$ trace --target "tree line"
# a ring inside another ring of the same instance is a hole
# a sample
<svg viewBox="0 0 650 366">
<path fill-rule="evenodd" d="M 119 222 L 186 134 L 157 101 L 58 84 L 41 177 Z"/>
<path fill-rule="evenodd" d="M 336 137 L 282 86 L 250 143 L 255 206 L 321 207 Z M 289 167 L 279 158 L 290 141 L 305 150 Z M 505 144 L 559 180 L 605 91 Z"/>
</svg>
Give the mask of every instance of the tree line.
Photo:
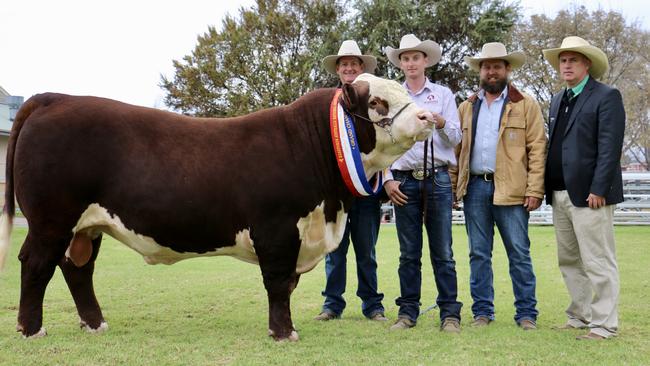
<svg viewBox="0 0 650 366">
<path fill-rule="evenodd" d="M 478 54 L 483 43 L 496 41 L 505 43 L 509 50 L 522 50 L 529 56 L 526 65 L 512 74 L 514 84 L 536 97 L 546 112 L 553 92 L 561 90 L 562 84 L 556 72 L 543 58 L 541 49 L 558 47 L 565 36 L 576 35 L 588 40 L 609 55 L 610 68 L 603 81 L 616 87 L 622 92 L 627 114 L 624 161 L 642 163 L 649 169 L 650 151 L 650 33 L 637 22 L 629 22 L 617 11 L 588 11 L 585 7 L 577 6 L 559 12 L 553 17 L 540 14 L 524 18 L 519 4 L 496 0 L 257 0 L 254 6 L 240 8 L 238 14 L 225 16 L 219 27 L 211 26 L 197 38 L 197 44 L 188 56 L 173 61 L 174 73 L 170 78 L 162 74 L 160 86 L 165 90 L 165 105 L 184 114 L 221 117 L 245 114 L 263 108 L 288 104 L 307 92 L 317 88 L 335 86 L 338 79 L 322 69 L 321 61 L 326 55 L 335 54 L 344 39 L 356 39 L 364 53 L 375 55 L 379 61 L 376 75 L 397 80 L 402 78 L 401 71 L 389 63 L 383 50 L 388 45 L 398 48 L 401 35 L 412 33 L 422 39 L 431 39 L 439 43 L 442 49 L 442 61 L 426 71 L 428 78 L 451 88 L 460 102 L 477 89 L 478 75 L 468 70 L 462 61 L 463 56 Z"/>
</svg>

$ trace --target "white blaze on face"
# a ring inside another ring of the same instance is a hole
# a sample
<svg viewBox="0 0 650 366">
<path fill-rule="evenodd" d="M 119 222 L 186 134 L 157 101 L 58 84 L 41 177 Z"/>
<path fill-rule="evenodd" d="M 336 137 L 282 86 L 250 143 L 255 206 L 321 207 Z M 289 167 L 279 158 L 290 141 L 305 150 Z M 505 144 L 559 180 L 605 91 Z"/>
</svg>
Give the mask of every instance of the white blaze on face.
<svg viewBox="0 0 650 366">
<path fill-rule="evenodd" d="M 314 268 L 325 255 L 335 250 L 338 246 L 343 236 L 347 219 L 347 215 L 342 208 L 337 212 L 336 222 L 326 222 L 324 210 L 325 203 L 323 202 L 312 211 L 305 217 L 299 219 L 297 226 L 300 235 L 301 245 L 295 272 L 299 274 L 307 272 Z"/>
<path fill-rule="evenodd" d="M 365 81 L 369 83 L 369 101 L 377 97 L 388 104 L 388 114 L 383 116 L 370 107 L 368 113 L 371 120 L 377 122 L 385 118 L 393 118 L 406 104 L 411 103 L 394 120 L 390 127 L 391 137 L 384 128 L 375 125 L 376 137 L 376 147 L 371 153 L 362 155 L 364 166 L 368 175 L 388 167 L 418 141 L 424 140 L 431 132 L 433 128 L 432 124 L 420 120 L 417 116 L 424 111 L 413 102 L 403 86 L 395 81 L 378 78 L 370 74 L 362 74 L 355 81 Z"/>
<path fill-rule="evenodd" d="M 86 234 L 92 239 L 97 238 L 101 232 L 106 233 L 142 255 L 148 264 L 172 264 L 181 260 L 196 257 L 207 256 L 228 255 L 247 262 L 259 264 L 248 228 L 236 233 L 235 243 L 227 243 L 231 244 L 206 253 L 180 253 L 156 243 L 153 238 L 139 234 L 125 227 L 120 218 L 114 215 L 109 214 L 107 210 L 94 202 L 87 208 L 80 217 L 76 226 L 72 229 L 73 233 L 82 232 Z"/>
</svg>

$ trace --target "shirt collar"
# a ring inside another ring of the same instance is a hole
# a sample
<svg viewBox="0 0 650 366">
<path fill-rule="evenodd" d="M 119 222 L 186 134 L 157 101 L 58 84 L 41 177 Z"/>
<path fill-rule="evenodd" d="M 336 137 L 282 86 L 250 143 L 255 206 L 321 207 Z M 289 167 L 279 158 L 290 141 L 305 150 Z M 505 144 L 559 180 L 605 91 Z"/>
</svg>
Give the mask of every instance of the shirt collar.
<svg viewBox="0 0 650 366">
<path fill-rule="evenodd" d="M 585 86 L 589 79 L 589 75 L 588 73 L 585 77 L 579 84 L 572 88 L 570 88 L 573 92 L 574 93 L 574 97 L 578 96 L 583 90 Z"/>
<path fill-rule="evenodd" d="M 407 91 L 410 95 L 416 96 L 422 93 L 426 90 L 433 91 L 433 85 L 434 85 L 429 79 L 425 77 L 425 82 L 422 88 L 418 91 L 414 92 L 410 90 L 406 81 L 403 82 L 403 86 Z"/>
</svg>

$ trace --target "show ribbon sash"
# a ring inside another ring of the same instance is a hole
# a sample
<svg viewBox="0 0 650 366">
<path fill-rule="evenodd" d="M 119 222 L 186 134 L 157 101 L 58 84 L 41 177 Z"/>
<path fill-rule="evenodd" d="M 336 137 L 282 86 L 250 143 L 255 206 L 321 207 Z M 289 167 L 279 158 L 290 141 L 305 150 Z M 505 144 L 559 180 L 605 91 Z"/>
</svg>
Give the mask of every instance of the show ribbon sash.
<svg viewBox="0 0 650 366">
<path fill-rule="evenodd" d="M 357 140 L 352 117 L 343 108 L 339 102 L 339 97 L 342 93 L 342 89 L 337 89 L 330 106 L 330 129 L 335 156 L 340 172 L 347 187 L 352 194 L 359 197 L 366 196 L 375 195 L 379 192 L 383 185 L 383 172 L 377 172 L 370 180 L 374 181 L 372 186 L 366 177 Z"/>
</svg>

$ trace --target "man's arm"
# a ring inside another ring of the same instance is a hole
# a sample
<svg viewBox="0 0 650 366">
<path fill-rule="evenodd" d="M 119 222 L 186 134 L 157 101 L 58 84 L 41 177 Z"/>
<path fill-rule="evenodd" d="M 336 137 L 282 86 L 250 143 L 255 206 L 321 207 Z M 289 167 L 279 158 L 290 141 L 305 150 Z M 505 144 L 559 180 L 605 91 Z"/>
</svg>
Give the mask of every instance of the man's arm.
<svg viewBox="0 0 650 366">
<path fill-rule="evenodd" d="M 526 149 L 528 160 L 528 166 L 527 185 L 524 202 L 523 206 L 530 212 L 536 209 L 541 205 L 544 194 L 544 178 L 547 149 L 547 140 L 544 127 L 544 122 L 540 106 L 537 101 L 532 98 L 525 100 L 526 129 Z"/>
<path fill-rule="evenodd" d="M 602 97 L 598 112 L 598 154 L 596 160 L 596 165 L 590 189 L 590 193 L 603 197 L 607 195 L 615 178 L 616 171 L 620 161 L 623 143 L 625 124 L 625 113 L 622 98 L 620 92 L 616 89 L 611 89 Z"/>
<path fill-rule="evenodd" d="M 435 132 L 439 133 L 440 138 L 444 141 L 444 143 L 452 147 L 456 146 L 461 142 L 462 134 L 460 127 L 460 122 L 457 107 L 453 93 L 447 88 L 443 100 L 443 107 L 441 116 L 444 118 L 444 123 L 441 129 L 436 126 Z"/>
</svg>

